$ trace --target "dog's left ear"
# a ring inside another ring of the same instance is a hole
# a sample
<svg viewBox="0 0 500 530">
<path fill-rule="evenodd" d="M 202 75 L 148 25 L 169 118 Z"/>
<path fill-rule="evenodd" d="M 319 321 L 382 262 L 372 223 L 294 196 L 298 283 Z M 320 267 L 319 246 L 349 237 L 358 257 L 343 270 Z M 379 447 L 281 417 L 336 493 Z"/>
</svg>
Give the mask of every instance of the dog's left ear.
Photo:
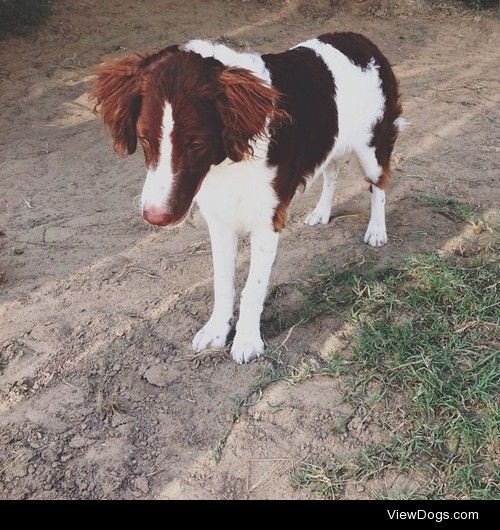
<svg viewBox="0 0 500 530">
<path fill-rule="evenodd" d="M 227 67 L 222 69 L 218 79 L 218 92 L 216 100 L 216 105 L 222 124 L 222 137 L 226 155 L 236 163 L 253 154 L 253 149 L 250 142 L 264 132 L 267 118 L 274 119 L 287 115 L 276 106 L 280 96 L 278 91 L 247 70 L 236 67 Z"/>
</svg>

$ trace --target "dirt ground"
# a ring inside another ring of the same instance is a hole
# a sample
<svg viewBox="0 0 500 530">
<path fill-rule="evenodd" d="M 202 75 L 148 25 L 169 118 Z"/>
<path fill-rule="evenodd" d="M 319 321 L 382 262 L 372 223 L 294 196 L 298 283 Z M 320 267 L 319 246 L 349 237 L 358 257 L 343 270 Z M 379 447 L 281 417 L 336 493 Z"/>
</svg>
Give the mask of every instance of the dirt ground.
<svg viewBox="0 0 500 530">
<path fill-rule="evenodd" d="M 60 1 L 48 22 L 31 37 L 13 37 L 0 44 L 0 365 L 0 498 L 309 498 L 315 493 L 295 487 L 289 476 L 295 463 L 326 455 L 335 458 L 385 434 L 355 418 L 346 434 L 334 437 L 329 426 L 334 419 L 352 412 L 342 400 L 346 382 L 340 378 L 315 377 L 295 386 L 282 380 L 252 394 L 253 385 L 270 364 L 265 358 L 246 366 L 237 366 L 225 351 L 193 358 L 190 340 L 211 313 L 212 275 L 208 232 L 197 210 L 184 226 L 168 230 L 146 226 L 136 205 L 145 174 L 141 152 L 121 161 L 113 153 L 103 126 L 93 115 L 87 97 L 93 67 L 105 57 L 187 41 L 192 38 L 222 38 L 233 46 L 267 52 L 286 48 L 325 31 L 350 30 L 364 33 L 378 44 L 391 61 L 401 82 L 405 116 L 412 125 L 395 147 L 399 166 L 388 199 L 388 247 L 374 250 L 361 242 L 369 217 L 369 195 L 354 163 L 343 170 L 331 224 L 310 229 L 302 221 L 319 196 L 319 184 L 295 201 L 289 224 L 283 235 L 272 281 L 273 293 L 264 312 L 263 328 L 271 349 L 285 342 L 283 354 L 291 363 L 305 355 L 327 357 L 346 324 L 329 316 L 291 330 L 277 330 L 275 323 L 297 307 L 299 295 L 292 282 L 308 276 L 320 262 L 335 265 L 370 257 L 379 265 L 417 251 L 451 249 L 480 243 L 472 230 L 432 211 L 419 194 L 456 198 L 471 203 L 491 218 L 498 203 L 498 77 L 500 34 L 497 12 L 473 12 L 456 2 L 397 1 L 270 1 L 266 0 L 193 2 L 116 0 Z M 375 491 L 389 491 L 419 478 L 389 475 L 363 486 L 348 484 L 344 498 L 372 498 Z M 238 258 L 238 283 L 242 287 L 250 254 L 245 240 Z M 238 419 L 232 415 L 238 396 L 248 397 Z"/>
</svg>

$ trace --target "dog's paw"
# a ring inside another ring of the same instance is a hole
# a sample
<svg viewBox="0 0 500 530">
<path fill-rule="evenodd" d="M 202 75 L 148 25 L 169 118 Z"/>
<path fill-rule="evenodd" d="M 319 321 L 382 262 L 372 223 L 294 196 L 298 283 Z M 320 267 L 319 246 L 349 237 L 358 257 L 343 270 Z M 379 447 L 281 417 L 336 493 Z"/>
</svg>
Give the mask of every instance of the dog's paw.
<svg viewBox="0 0 500 530">
<path fill-rule="evenodd" d="M 226 344 L 226 339 L 231 327 L 229 323 L 222 324 L 216 324 L 209 321 L 198 332 L 193 339 L 192 344 L 193 349 L 198 352 L 208 348 L 223 348 Z"/>
<path fill-rule="evenodd" d="M 331 207 L 321 207 L 318 205 L 313 211 L 306 216 L 305 223 L 309 226 L 314 226 L 318 224 L 322 224 L 325 225 L 329 223 L 331 215 Z"/>
<path fill-rule="evenodd" d="M 258 357 L 264 353 L 265 346 L 262 340 L 259 332 L 255 334 L 242 334 L 237 332 L 231 348 L 231 354 L 235 362 L 239 364 L 247 363 Z"/>
<path fill-rule="evenodd" d="M 373 247 L 380 247 L 386 244 L 388 240 L 386 230 L 383 228 L 377 226 L 373 227 L 369 225 L 364 238 L 364 242 L 368 244 Z"/>
</svg>

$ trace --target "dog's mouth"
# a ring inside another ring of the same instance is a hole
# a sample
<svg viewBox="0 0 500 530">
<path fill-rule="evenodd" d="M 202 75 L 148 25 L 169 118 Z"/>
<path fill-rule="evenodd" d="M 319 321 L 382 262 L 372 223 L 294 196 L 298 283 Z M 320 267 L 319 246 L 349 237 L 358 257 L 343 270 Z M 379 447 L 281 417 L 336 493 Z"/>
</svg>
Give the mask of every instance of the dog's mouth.
<svg viewBox="0 0 500 530">
<path fill-rule="evenodd" d="M 187 210 L 179 216 L 173 215 L 167 211 L 155 208 L 148 208 L 143 210 L 143 217 L 147 223 L 157 226 L 174 226 L 178 225 L 184 221 L 188 214 L 191 208 L 187 208 Z"/>
</svg>

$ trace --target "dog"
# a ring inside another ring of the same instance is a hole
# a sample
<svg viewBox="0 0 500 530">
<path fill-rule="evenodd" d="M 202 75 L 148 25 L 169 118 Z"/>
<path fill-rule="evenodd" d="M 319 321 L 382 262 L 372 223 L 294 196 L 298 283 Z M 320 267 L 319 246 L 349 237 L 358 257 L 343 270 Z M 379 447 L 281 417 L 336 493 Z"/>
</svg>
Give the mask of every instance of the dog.
<svg viewBox="0 0 500 530">
<path fill-rule="evenodd" d="M 323 175 L 323 188 L 318 204 L 305 220 L 307 225 L 327 224 L 330 219 L 339 161 L 353 154 L 357 156 L 371 191 L 371 214 L 364 241 L 375 248 L 387 243 L 385 216 L 385 193 L 391 174 L 391 155 L 399 130 L 405 125 L 397 80 L 386 57 L 368 38 L 356 33 L 336 32 L 321 35 L 281 53 L 259 54 L 236 51 L 223 44 L 194 39 L 183 46 L 173 45 L 155 53 L 134 55 L 105 62 L 98 67 L 91 96 L 114 141 L 114 149 L 121 155 L 133 154 L 139 141 L 144 151 L 147 173 L 142 193 L 143 219 L 154 225 L 173 226 L 185 219 L 193 203 L 197 204 L 208 225 L 212 248 L 215 297 L 213 311 L 208 321 L 195 336 L 192 345 L 195 350 L 224 347 L 232 326 L 235 296 L 234 280 L 238 233 L 250 233 L 251 259 L 248 277 L 241 295 L 240 310 L 230 354 L 237 363 L 247 363 L 265 352 L 260 330 L 260 318 L 280 233 L 285 227 L 289 206 L 297 190 L 318 175 Z"/>
</svg>

